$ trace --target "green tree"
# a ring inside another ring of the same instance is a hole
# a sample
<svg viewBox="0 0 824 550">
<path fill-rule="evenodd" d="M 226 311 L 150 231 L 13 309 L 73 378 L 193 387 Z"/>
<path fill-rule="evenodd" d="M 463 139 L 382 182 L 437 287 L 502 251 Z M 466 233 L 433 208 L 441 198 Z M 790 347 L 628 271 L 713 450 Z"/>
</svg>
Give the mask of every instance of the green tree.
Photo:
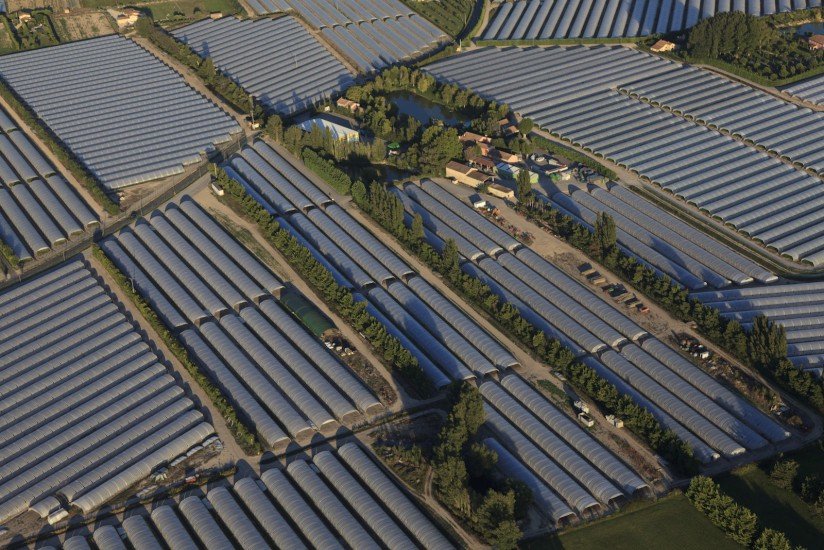
<svg viewBox="0 0 824 550">
<path fill-rule="evenodd" d="M 784 533 L 767 528 L 766 528 L 756 540 L 753 544 L 752 550 L 794 550 L 789 540 Z"/>
<path fill-rule="evenodd" d="M 264 129 L 266 134 L 275 142 L 280 143 L 283 138 L 283 122 L 280 116 L 273 114 L 268 117 Z"/>
<path fill-rule="evenodd" d="M 461 272 L 459 265 L 460 254 L 456 242 L 451 238 L 446 240 L 441 257 L 441 264 L 443 272 L 449 275 L 451 279 L 455 280 Z"/>
<path fill-rule="evenodd" d="M 442 502 L 461 517 L 467 517 L 470 512 L 470 496 L 468 488 L 468 476 L 465 463 L 459 456 L 449 455 L 435 462 L 433 469 L 433 477 L 434 487 Z"/>
<path fill-rule="evenodd" d="M 198 69 L 198 74 L 207 84 L 211 84 L 214 80 L 217 74 L 217 70 L 211 57 L 208 57 L 203 60 Z"/>
<path fill-rule="evenodd" d="M 531 132 L 534 127 L 534 122 L 529 118 L 523 118 L 519 124 L 518 127 L 520 133 L 525 136 Z"/>
<path fill-rule="evenodd" d="M 422 173 L 427 174 L 443 175 L 447 164 L 450 160 L 462 158 L 463 149 L 455 128 L 448 128 L 440 126 L 430 126 L 423 132 L 419 146 L 420 151 L 418 161 Z"/>
<path fill-rule="evenodd" d="M 529 170 L 524 168 L 519 170 L 516 179 L 516 197 L 519 202 L 527 202 L 531 196 L 532 190 L 532 184 L 530 180 L 531 174 Z"/>
<path fill-rule="evenodd" d="M 522 534 L 515 521 L 515 495 L 513 491 L 503 493 L 493 490 L 489 490 L 475 513 L 474 518 L 480 532 L 486 541 L 499 550 L 516 548 Z"/>
<path fill-rule="evenodd" d="M 616 246 L 617 238 L 616 228 L 614 220 L 608 213 L 600 212 L 597 218 L 594 230 L 594 236 L 593 243 L 595 248 L 594 252 L 598 258 L 605 258 L 609 252 Z"/>
<path fill-rule="evenodd" d="M 498 461 L 498 454 L 493 450 L 481 443 L 475 442 L 469 448 L 466 459 L 469 474 L 472 478 L 479 479 L 485 479 L 492 474 Z"/>
<path fill-rule="evenodd" d="M 420 244 L 424 242 L 425 233 L 424 232 L 424 226 L 422 218 L 419 213 L 415 213 L 413 217 L 411 227 L 410 234 L 410 238 L 415 245 L 420 247 Z"/>
<path fill-rule="evenodd" d="M 777 325 L 764 316 L 760 315 L 754 319 L 753 324 L 748 340 L 748 352 L 751 362 L 758 367 L 773 367 L 782 359 L 787 357 L 787 346 L 786 337 L 783 326 Z"/>
<path fill-rule="evenodd" d="M 773 484 L 781 488 L 792 490 L 796 476 L 798 472 L 799 466 L 798 462 L 794 460 L 780 460 L 774 464 L 770 472 L 770 478 Z"/>
<path fill-rule="evenodd" d="M 365 185 L 362 181 L 358 180 L 352 184 L 351 189 L 351 193 L 353 200 L 357 206 L 364 210 L 368 210 L 369 204 L 367 198 L 367 193 Z"/>
</svg>

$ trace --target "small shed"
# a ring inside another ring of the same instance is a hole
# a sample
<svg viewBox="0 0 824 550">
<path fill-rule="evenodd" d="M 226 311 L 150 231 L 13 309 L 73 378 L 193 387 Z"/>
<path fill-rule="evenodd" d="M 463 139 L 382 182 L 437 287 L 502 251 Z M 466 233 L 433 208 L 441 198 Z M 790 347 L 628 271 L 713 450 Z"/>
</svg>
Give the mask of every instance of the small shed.
<svg viewBox="0 0 824 550">
<path fill-rule="evenodd" d="M 652 52 L 664 52 L 673 51 L 675 48 L 675 44 L 671 42 L 664 40 L 658 40 L 650 48 Z"/>
<path fill-rule="evenodd" d="M 320 118 L 313 118 L 302 123 L 298 126 L 306 132 L 311 132 L 313 127 L 317 126 L 323 131 L 329 130 L 333 139 L 339 141 L 355 142 L 359 141 L 359 132 L 328 120 Z"/>
<path fill-rule="evenodd" d="M 497 184 L 490 184 L 488 190 L 491 195 L 501 198 L 514 201 L 515 199 L 515 194 L 513 190 L 507 187 Z"/>
<path fill-rule="evenodd" d="M 336 101 L 336 105 L 340 108 L 345 109 L 353 113 L 357 113 L 363 110 L 359 103 L 348 99 L 343 97 L 341 97 Z"/>
<path fill-rule="evenodd" d="M 453 179 L 457 182 L 474 188 L 491 180 L 491 176 L 483 173 L 467 165 L 454 161 L 450 161 L 446 166 L 446 176 Z"/>
<path fill-rule="evenodd" d="M 496 171 L 502 178 L 509 179 L 517 179 L 518 175 L 522 169 L 509 163 L 502 162 L 496 165 Z M 538 174 L 532 171 L 528 171 L 531 183 L 537 183 L 539 178 Z"/>
<path fill-rule="evenodd" d="M 493 160 L 483 156 L 478 156 L 476 157 L 472 157 L 467 160 L 470 166 L 489 172 L 495 172 L 496 164 Z"/>
</svg>

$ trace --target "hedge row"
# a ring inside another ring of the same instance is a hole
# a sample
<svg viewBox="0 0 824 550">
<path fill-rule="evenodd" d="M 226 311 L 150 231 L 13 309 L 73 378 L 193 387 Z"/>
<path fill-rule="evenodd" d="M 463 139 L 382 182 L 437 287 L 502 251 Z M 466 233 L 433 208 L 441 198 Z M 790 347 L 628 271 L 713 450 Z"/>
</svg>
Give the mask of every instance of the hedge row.
<svg viewBox="0 0 824 550">
<path fill-rule="evenodd" d="M 126 277 L 98 245 L 94 244 L 92 248 L 93 255 L 113 278 L 123 293 L 127 295 L 164 343 L 180 362 L 208 396 L 226 422 L 236 441 L 247 455 L 257 455 L 261 453 L 261 447 L 259 439 L 255 432 L 244 424 L 239 418 L 234 408 L 228 401 L 219 388 L 214 385 L 206 375 L 202 373 L 192 360 L 187 351 L 170 329 L 163 322 L 151 306 L 134 290 Z"/>
<path fill-rule="evenodd" d="M 308 147 L 304 147 L 301 152 L 301 157 L 305 165 L 311 170 L 317 174 L 327 183 L 340 193 L 345 195 L 349 194 L 351 188 L 352 182 L 351 178 L 331 161 L 323 158 L 315 151 Z"/>
</svg>

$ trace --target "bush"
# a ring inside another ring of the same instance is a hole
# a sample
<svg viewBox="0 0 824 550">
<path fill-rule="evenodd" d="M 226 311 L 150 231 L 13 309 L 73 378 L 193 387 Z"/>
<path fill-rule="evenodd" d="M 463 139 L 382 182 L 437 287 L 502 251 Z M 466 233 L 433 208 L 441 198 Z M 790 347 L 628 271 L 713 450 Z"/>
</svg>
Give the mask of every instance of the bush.
<svg viewBox="0 0 824 550">
<path fill-rule="evenodd" d="M 794 482 L 798 472 L 799 466 L 798 462 L 794 460 L 780 460 L 774 464 L 770 472 L 770 478 L 772 483 L 783 489 L 792 490 L 794 485 Z"/>
<path fill-rule="evenodd" d="M 12 268 L 17 269 L 19 266 L 20 261 L 18 256 L 14 253 L 11 247 L 7 244 L 0 241 L 0 252 L 11 266 Z"/>
</svg>

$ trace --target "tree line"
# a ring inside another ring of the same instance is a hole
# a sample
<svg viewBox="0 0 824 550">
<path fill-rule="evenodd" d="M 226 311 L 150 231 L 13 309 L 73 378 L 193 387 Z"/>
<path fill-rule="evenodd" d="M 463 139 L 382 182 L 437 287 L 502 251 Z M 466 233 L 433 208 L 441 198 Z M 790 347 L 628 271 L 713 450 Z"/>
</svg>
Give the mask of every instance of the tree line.
<svg viewBox="0 0 824 550">
<path fill-rule="evenodd" d="M 228 196 L 230 204 L 258 225 L 265 239 L 280 252 L 290 264 L 319 294 L 334 309 L 356 330 L 362 334 L 378 353 L 393 369 L 412 393 L 424 398 L 435 394 L 434 384 L 426 375 L 415 357 L 395 337 L 391 335 L 383 324 L 366 311 L 366 302 L 355 300 L 351 289 L 339 286 L 330 272 L 315 259 L 311 251 L 290 234 L 288 230 L 281 228 L 275 217 L 246 192 L 242 184 L 230 178 L 221 168 L 214 166 L 215 182 Z"/>
<path fill-rule="evenodd" d="M 404 224 L 404 208 L 398 197 L 381 184 L 373 182 L 368 192 L 362 182 L 356 182 L 352 189 L 353 201 L 365 212 L 434 270 L 444 276 L 446 282 L 469 302 L 481 308 L 506 332 L 528 349 L 542 362 L 558 370 L 576 387 L 591 397 L 603 410 L 621 417 L 629 429 L 666 460 L 677 470 L 687 474 L 695 473 L 697 462 L 690 447 L 669 430 L 665 430 L 649 411 L 635 403 L 629 396 L 621 395 L 616 387 L 576 360 L 571 350 L 527 321 L 513 305 L 503 300 L 479 279 L 462 271 L 459 263 L 460 255 L 454 241 L 448 239 L 441 253 L 425 241 L 422 218 L 416 213 L 408 227 Z"/>
<path fill-rule="evenodd" d="M 754 550 L 805 550 L 801 547 L 793 547 L 786 535 L 782 532 L 767 528 L 759 530 L 759 521 L 757 515 L 749 509 L 739 504 L 731 497 L 722 491 L 719 485 L 710 478 L 703 476 L 696 476 L 691 481 L 685 494 L 698 511 L 702 513 L 717 527 L 723 531 L 732 539 L 746 548 Z"/>
<path fill-rule="evenodd" d="M 247 455 L 257 455 L 261 453 L 260 436 L 241 419 L 234 407 L 228 400 L 219 387 L 215 385 L 209 377 L 201 371 L 192 359 L 187 350 L 180 342 L 174 332 L 164 323 L 151 306 L 140 294 L 136 292 L 128 279 L 97 244 L 92 244 L 92 254 L 101 264 L 112 277 L 120 289 L 133 303 L 158 336 L 186 369 L 195 381 L 204 391 L 224 419 L 235 440 Z"/>
<path fill-rule="evenodd" d="M 668 276 L 639 261 L 614 244 L 614 229 L 610 230 L 610 241 L 604 241 L 597 224 L 593 231 L 569 216 L 559 211 L 544 201 L 534 199 L 520 203 L 517 208 L 526 215 L 599 262 L 681 321 L 693 321 L 701 334 L 730 353 L 746 365 L 767 374 L 781 386 L 802 398 L 819 411 L 824 413 L 824 380 L 798 368 L 788 359 L 786 338 L 783 327 L 761 315 L 755 318 L 751 330 L 745 330 L 738 321 L 724 317 L 717 308 L 703 304 L 700 300 L 689 297 L 688 291 Z M 614 221 L 607 215 L 600 215 L 599 220 L 614 227 Z"/>
</svg>

